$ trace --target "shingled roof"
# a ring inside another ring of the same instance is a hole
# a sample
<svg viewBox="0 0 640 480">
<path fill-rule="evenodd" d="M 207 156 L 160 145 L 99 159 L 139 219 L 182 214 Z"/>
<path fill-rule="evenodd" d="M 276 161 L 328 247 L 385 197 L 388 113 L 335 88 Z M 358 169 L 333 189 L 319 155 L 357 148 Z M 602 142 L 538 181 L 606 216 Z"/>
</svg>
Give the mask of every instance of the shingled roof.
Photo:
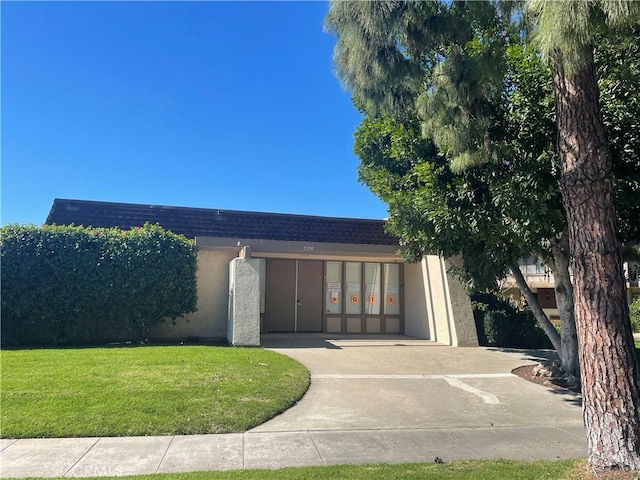
<svg viewBox="0 0 640 480">
<path fill-rule="evenodd" d="M 160 225 L 164 228 L 191 238 L 198 236 L 272 240 L 381 245 L 398 245 L 398 240 L 384 232 L 384 220 L 373 220 L 325 217 L 212 209 L 118 203 L 62 199 L 55 199 L 45 224 L 68 225 L 72 224 L 95 227 L 118 227 L 124 229 L 140 226 L 147 222 Z"/>
</svg>

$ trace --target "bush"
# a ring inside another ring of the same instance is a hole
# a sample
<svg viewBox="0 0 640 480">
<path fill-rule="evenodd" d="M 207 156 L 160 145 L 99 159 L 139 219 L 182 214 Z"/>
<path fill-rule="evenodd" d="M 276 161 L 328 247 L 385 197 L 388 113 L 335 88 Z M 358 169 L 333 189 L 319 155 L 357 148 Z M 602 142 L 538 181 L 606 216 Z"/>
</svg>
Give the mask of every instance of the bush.
<svg viewBox="0 0 640 480">
<path fill-rule="evenodd" d="M 538 325 L 533 314 L 528 308 L 521 310 L 508 300 L 489 293 L 477 293 L 472 296 L 472 303 L 475 321 L 480 345 L 531 349 L 552 348 L 551 342 L 543 331 Z"/>
<path fill-rule="evenodd" d="M 632 330 L 633 333 L 640 333 L 640 298 L 632 303 L 629 308 L 630 312 L 630 318 Z"/>
<path fill-rule="evenodd" d="M 115 228 L 99 229 L 70 226 L 45 226 L 41 227 L 12 225 L 0 229 L 1 269 L 2 338 L 3 344 L 27 344 L 102 343 L 106 341 L 146 341 L 151 328 L 167 317 L 174 319 L 195 310 L 197 299 L 196 272 L 196 250 L 192 241 L 167 231 L 156 225 L 146 225 L 126 231 Z"/>
</svg>

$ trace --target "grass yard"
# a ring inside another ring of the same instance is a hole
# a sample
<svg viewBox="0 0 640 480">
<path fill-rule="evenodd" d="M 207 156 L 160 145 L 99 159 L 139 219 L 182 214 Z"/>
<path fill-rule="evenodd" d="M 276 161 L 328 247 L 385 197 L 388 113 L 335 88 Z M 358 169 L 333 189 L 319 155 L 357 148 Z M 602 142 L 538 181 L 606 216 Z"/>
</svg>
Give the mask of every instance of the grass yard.
<svg viewBox="0 0 640 480">
<path fill-rule="evenodd" d="M 290 468 L 275 470 L 254 470 L 168 474 L 158 474 L 128 477 L 109 477 L 120 480 L 335 480 L 515 480 L 541 480 L 545 479 L 562 480 L 629 480 L 636 478 L 632 473 L 619 472 L 599 477 L 593 476 L 584 460 L 570 460 L 526 462 L 503 460 L 477 460 L 473 461 L 460 461 L 442 464 L 416 464 L 341 466 Z"/>
<path fill-rule="evenodd" d="M 309 384 L 309 373 L 303 365 L 285 356 L 264 349 L 203 346 L 144 346 L 144 347 L 60 349 L 8 350 L 1 351 L 1 437 L 8 438 L 110 436 L 192 434 L 241 432 L 260 424 L 291 406 L 304 394 Z"/>
</svg>

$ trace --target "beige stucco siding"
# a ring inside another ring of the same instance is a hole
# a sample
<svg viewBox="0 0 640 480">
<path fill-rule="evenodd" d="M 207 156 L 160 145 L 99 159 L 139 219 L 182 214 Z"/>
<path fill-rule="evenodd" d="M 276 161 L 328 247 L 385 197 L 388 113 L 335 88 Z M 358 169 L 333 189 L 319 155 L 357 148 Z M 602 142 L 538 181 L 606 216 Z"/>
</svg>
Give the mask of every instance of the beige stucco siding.
<svg viewBox="0 0 640 480">
<path fill-rule="evenodd" d="M 478 346 L 477 336 L 469 297 L 456 275 L 449 272 L 450 268 L 454 262 L 460 263 L 459 259 L 451 259 L 446 262 L 440 257 L 435 255 L 425 255 L 420 263 L 405 265 L 405 334 L 419 338 L 425 338 L 453 346 Z"/>
<path fill-rule="evenodd" d="M 404 271 L 404 280 L 405 288 L 404 292 L 405 306 L 405 334 L 414 337 L 427 339 L 431 338 L 431 332 L 433 328 L 433 322 L 432 303 L 430 300 L 430 289 L 428 284 L 428 280 L 423 272 L 423 262 L 419 263 L 405 264 Z"/>
<path fill-rule="evenodd" d="M 176 326 L 171 326 L 169 322 L 165 322 L 154 329 L 151 334 L 153 339 L 185 338 L 191 336 L 203 338 L 226 338 L 227 332 L 229 281 L 229 262 L 238 255 L 234 252 L 224 251 L 200 250 L 198 254 L 198 270 L 197 275 L 198 297 L 198 310 L 191 314 L 186 315 L 186 319 L 176 319 Z"/>
</svg>

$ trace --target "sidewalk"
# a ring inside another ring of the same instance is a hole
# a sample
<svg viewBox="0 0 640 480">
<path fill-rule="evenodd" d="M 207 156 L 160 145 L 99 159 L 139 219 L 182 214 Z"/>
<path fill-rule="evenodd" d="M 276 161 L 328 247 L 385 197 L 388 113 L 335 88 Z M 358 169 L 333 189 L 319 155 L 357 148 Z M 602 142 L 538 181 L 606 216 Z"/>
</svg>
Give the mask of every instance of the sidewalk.
<svg viewBox="0 0 640 480">
<path fill-rule="evenodd" d="M 574 424 L 554 427 L 543 426 L 452 429 L 422 429 L 278 432 L 188 436 L 101 438 L 1 440 L 0 476 L 4 478 L 17 477 L 58 477 L 111 476 L 194 471 L 248 469 L 343 464 L 432 462 L 437 455 L 446 462 L 461 459 L 504 458 L 526 460 L 573 458 L 585 456 L 585 443 L 582 427 Z"/>
</svg>

